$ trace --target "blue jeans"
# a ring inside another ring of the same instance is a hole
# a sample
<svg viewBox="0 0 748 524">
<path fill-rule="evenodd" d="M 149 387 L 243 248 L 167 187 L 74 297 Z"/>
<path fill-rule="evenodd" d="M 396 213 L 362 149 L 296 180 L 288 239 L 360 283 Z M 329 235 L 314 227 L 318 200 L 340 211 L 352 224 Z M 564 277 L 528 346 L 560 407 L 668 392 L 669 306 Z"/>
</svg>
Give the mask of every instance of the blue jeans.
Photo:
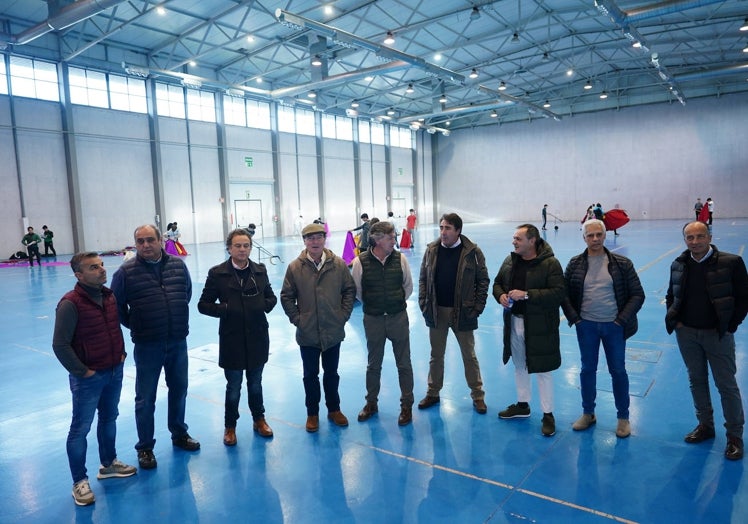
<svg viewBox="0 0 748 524">
<path fill-rule="evenodd" d="M 109 466 L 116 457 L 115 441 L 116 437 L 116 422 L 123 377 L 123 363 L 112 368 L 98 371 L 93 376 L 86 378 L 70 375 L 69 380 L 72 397 L 72 419 L 66 445 L 70 469 L 74 484 L 88 477 L 85 464 L 87 449 L 87 436 L 90 430 L 95 413 L 98 409 L 97 435 L 101 465 Z"/>
<path fill-rule="evenodd" d="M 319 405 L 321 398 L 321 393 L 319 379 L 319 366 L 321 357 L 323 372 L 323 385 L 328 412 L 340 411 L 340 399 L 338 391 L 339 377 L 337 372 L 340 350 L 340 342 L 334 346 L 323 351 L 319 348 L 301 346 L 300 350 L 303 364 L 303 380 L 306 398 L 305 403 L 308 416 L 315 416 L 319 414 Z"/>
<path fill-rule="evenodd" d="M 262 374 L 264 365 L 259 365 L 261 366 L 246 370 L 240 370 L 224 369 L 224 374 L 227 381 L 225 399 L 225 428 L 235 428 L 239 417 L 239 406 L 243 376 L 246 372 L 248 397 L 248 404 L 254 421 L 264 418 L 264 408 L 262 388 Z"/>
<path fill-rule="evenodd" d="M 583 411 L 588 414 L 594 414 L 595 410 L 596 388 L 596 378 L 600 343 L 602 342 L 608 367 L 612 380 L 613 393 L 618 419 L 629 419 L 629 381 L 625 366 L 625 339 L 623 327 L 611 322 L 597 322 L 585 320 L 581 320 L 576 326 L 577 337 L 580 350 L 582 366 L 580 376 Z"/>
<path fill-rule="evenodd" d="M 155 444 L 154 433 L 154 413 L 158 384 L 162 368 L 165 372 L 165 377 L 168 390 L 168 427 L 173 439 L 179 438 L 187 433 L 188 427 L 184 422 L 188 380 L 188 360 L 186 339 L 174 340 L 134 344 L 134 358 L 136 366 L 135 405 L 136 426 L 139 440 L 135 447 L 136 450 L 152 450 Z"/>
</svg>

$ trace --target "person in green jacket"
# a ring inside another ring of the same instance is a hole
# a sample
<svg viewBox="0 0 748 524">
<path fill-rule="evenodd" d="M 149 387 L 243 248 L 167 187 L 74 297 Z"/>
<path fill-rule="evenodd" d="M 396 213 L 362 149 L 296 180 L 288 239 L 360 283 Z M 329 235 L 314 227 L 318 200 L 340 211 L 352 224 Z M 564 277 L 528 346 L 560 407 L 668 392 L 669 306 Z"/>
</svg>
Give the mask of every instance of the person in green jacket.
<svg viewBox="0 0 748 524">
<path fill-rule="evenodd" d="M 27 234 L 22 237 L 22 244 L 26 246 L 29 258 L 30 267 L 33 267 L 34 256 L 36 257 L 38 266 L 41 266 L 41 261 L 40 257 L 39 244 L 41 241 L 41 237 L 35 233 L 33 227 L 29 226 L 27 229 Z"/>
<path fill-rule="evenodd" d="M 565 296 L 565 284 L 562 267 L 556 258 L 550 245 L 541 238 L 538 229 L 530 224 L 523 224 L 517 228 L 513 236 L 514 251 L 505 259 L 494 282 L 493 295 L 504 308 L 503 361 L 506 365 L 511 355 L 515 368 L 515 378 L 518 402 L 509 406 L 498 414 L 503 419 L 530 417 L 529 403 L 531 396 L 530 374 L 536 374 L 543 413 L 542 424 L 542 435 L 549 436 L 555 435 L 555 419 L 553 415 L 553 389 L 551 371 L 559 368 L 561 363 L 559 328 L 560 323 L 559 308 Z"/>
</svg>

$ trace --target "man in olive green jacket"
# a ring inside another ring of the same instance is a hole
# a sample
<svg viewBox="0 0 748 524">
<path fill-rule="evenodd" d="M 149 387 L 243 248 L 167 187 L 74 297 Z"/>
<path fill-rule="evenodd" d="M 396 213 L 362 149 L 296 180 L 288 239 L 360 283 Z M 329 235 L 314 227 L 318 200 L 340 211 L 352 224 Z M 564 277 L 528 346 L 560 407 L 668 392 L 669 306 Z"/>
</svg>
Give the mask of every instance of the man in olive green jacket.
<svg viewBox="0 0 748 524">
<path fill-rule="evenodd" d="M 431 353 L 427 394 L 418 404 L 420 410 L 440 403 L 439 393 L 443 385 L 444 361 L 448 331 L 451 329 L 457 339 L 461 352 L 467 383 L 470 388 L 474 409 L 481 414 L 485 414 L 487 410 L 479 364 L 475 352 L 474 331 L 478 326 L 478 318 L 485 308 L 490 282 L 483 253 L 479 247 L 462 234 L 462 220 L 456 213 L 444 214 L 439 222 L 440 238 L 429 244 L 421 265 L 419 280 L 419 305 L 429 330 Z"/>
<path fill-rule="evenodd" d="M 324 247 L 326 234 L 322 224 L 309 224 L 301 230 L 305 248 L 296 259 L 288 265 L 280 295 L 281 304 L 291 323 L 296 326 L 296 340 L 300 347 L 304 373 L 303 378 L 306 397 L 307 416 L 306 429 L 309 433 L 319 430 L 319 404 L 321 397 L 319 378 L 319 365 L 321 359 L 323 371 L 323 385 L 329 420 L 341 427 L 348 426 L 348 421 L 340 409 L 340 398 L 338 392 L 339 376 L 337 372 L 341 342 L 345 336 L 345 324 L 350 317 L 356 296 L 356 287 L 346 263 L 332 252 Z"/>
<path fill-rule="evenodd" d="M 513 237 L 514 250 L 504 261 L 494 282 L 493 295 L 504 308 L 503 361 L 505 365 L 511 356 L 514 363 L 518 401 L 499 413 L 501 419 L 530 417 L 529 405 L 531 390 L 529 374 L 536 373 L 543 412 L 542 432 L 546 437 L 555 434 L 555 420 L 553 416 L 553 386 L 550 372 L 561 366 L 559 330 L 560 321 L 559 308 L 565 296 L 565 284 L 562 267 L 555 257 L 550 245 L 541 238 L 537 228 L 530 224 L 523 224 L 517 228 Z"/>
</svg>

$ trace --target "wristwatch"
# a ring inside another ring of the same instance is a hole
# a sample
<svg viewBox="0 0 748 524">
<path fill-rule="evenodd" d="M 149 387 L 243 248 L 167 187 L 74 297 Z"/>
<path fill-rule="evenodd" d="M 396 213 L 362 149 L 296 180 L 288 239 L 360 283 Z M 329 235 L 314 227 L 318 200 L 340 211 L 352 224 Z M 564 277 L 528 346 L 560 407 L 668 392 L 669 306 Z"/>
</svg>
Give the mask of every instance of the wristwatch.
<svg viewBox="0 0 748 524">
<path fill-rule="evenodd" d="M 529 300 L 529 294 L 526 292 L 524 296 L 524 300 Z"/>
</svg>

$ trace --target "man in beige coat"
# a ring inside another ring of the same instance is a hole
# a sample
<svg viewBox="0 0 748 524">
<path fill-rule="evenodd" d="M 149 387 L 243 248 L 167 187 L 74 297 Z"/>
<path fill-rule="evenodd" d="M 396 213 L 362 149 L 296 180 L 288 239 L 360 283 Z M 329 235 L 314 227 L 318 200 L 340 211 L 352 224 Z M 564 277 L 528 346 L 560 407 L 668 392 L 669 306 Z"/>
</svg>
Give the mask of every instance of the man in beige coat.
<svg viewBox="0 0 748 524">
<path fill-rule="evenodd" d="M 326 234 L 323 224 L 309 224 L 301 230 L 305 248 L 288 266 L 280 295 L 282 306 L 291 323 L 296 326 L 296 340 L 299 345 L 303 364 L 303 380 L 306 398 L 307 415 L 306 430 L 311 433 L 319 430 L 319 405 L 321 394 L 319 378 L 319 365 L 321 359 L 323 371 L 323 385 L 329 420 L 338 426 L 344 427 L 348 425 L 348 420 L 340 409 L 340 398 L 338 392 L 339 376 L 337 372 L 341 342 L 345 336 L 345 324 L 350 317 L 355 299 L 356 287 L 346 263 L 332 252 L 324 247 Z"/>
</svg>

